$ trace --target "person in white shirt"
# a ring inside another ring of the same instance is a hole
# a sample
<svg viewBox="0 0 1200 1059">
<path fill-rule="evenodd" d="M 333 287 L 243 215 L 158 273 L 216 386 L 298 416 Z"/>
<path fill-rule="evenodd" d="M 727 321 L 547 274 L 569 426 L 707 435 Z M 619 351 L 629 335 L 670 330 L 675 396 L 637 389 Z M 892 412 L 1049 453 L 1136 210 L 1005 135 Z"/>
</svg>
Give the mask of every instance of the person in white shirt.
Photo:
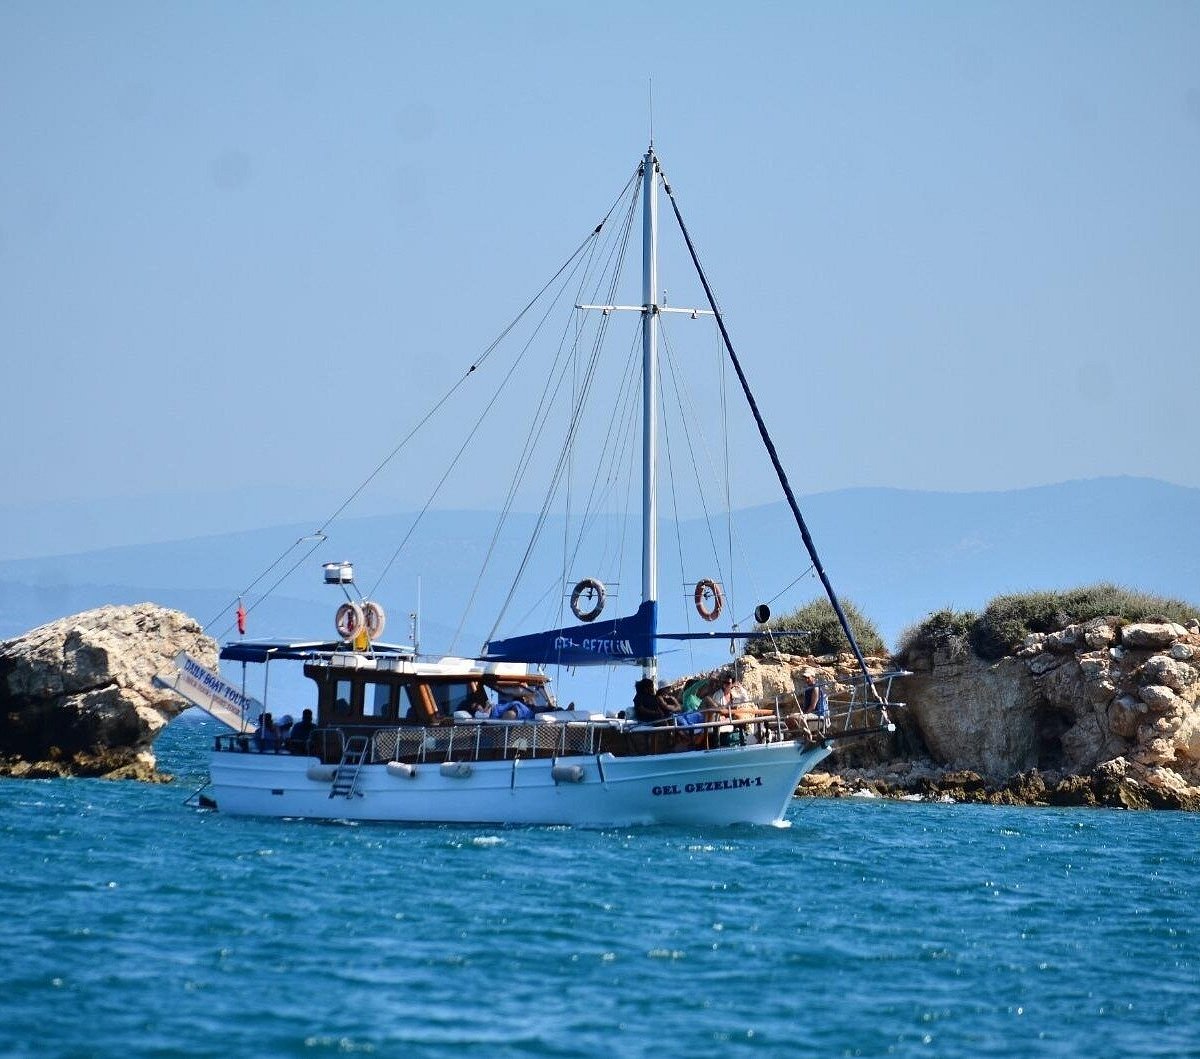
<svg viewBox="0 0 1200 1059">
<path fill-rule="evenodd" d="M 708 697 L 708 701 L 723 713 L 725 717 L 730 717 L 734 709 L 741 705 L 747 705 L 751 703 L 750 695 L 731 672 L 724 675 L 721 679 L 719 688 Z"/>
</svg>

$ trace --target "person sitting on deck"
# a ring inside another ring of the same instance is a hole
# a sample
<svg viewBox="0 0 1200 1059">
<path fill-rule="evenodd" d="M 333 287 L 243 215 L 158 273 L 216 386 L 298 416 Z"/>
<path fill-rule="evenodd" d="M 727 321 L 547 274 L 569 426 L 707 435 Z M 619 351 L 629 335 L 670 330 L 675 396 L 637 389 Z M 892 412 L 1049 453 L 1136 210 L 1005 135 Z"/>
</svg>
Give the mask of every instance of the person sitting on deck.
<svg viewBox="0 0 1200 1059">
<path fill-rule="evenodd" d="M 477 719 L 489 717 L 492 704 L 487 694 L 486 687 L 482 684 L 476 684 L 463 705 L 463 709 Z"/>
<path fill-rule="evenodd" d="M 558 707 L 547 685 L 534 685 L 528 689 L 528 697 L 526 701 L 531 707 L 535 715 L 544 713 L 557 711 Z"/>
<path fill-rule="evenodd" d="M 800 710 L 787 715 L 784 719 L 790 735 L 794 738 L 803 738 L 811 741 L 816 738 L 809 724 L 807 715 L 810 709 L 820 723 L 820 717 L 817 711 L 820 707 L 820 702 L 824 692 L 816 686 L 816 677 L 814 672 L 810 670 L 804 673 L 805 686 L 801 694 Z M 827 704 L 824 709 L 827 715 Z"/>
<path fill-rule="evenodd" d="M 278 732 L 271 714 L 265 711 L 260 717 L 256 728 L 253 734 L 253 744 L 255 749 L 260 752 L 276 752 L 279 747 L 279 741 Z"/>
<path fill-rule="evenodd" d="M 533 698 L 529 691 L 524 690 L 506 695 L 502 693 L 501 701 L 489 711 L 488 716 L 492 719 L 515 720 L 530 720 L 534 717 Z"/>
<path fill-rule="evenodd" d="M 637 720 L 646 723 L 651 723 L 668 719 L 674 715 L 674 711 L 669 710 L 654 691 L 654 681 L 649 678 L 643 678 L 635 681 L 635 693 L 633 699 L 634 715 Z"/>
<path fill-rule="evenodd" d="M 304 753 L 307 748 L 308 739 L 314 728 L 312 709 L 306 707 L 302 714 L 301 720 L 292 726 L 289 738 L 286 743 L 286 749 L 295 754 Z"/>
<path fill-rule="evenodd" d="M 702 717 L 706 702 L 711 693 L 716 689 L 713 681 L 707 677 L 692 681 L 684 687 L 681 699 L 683 715 L 688 716 L 698 713 Z"/>
<path fill-rule="evenodd" d="M 713 705 L 720 709 L 723 717 L 734 720 L 746 720 L 755 718 L 770 712 L 761 710 L 757 707 L 749 694 L 737 678 L 731 671 L 721 679 L 720 688 L 709 698 Z"/>
<path fill-rule="evenodd" d="M 691 682 L 684 687 L 679 704 L 678 712 L 675 713 L 676 723 L 681 726 L 699 724 L 704 722 L 706 718 L 703 711 L 704 699 L 709 693 L 712 683 L 708 678 L 702 678 Z"/>
<path fill-rule="evenodd" d="M 665 688 L 654 691 L 653 682 L 650 678 L 643 678 L 635 682 L 635 693 L 633 701 L 635 719 L 644 723 L 651 723 L 676 719 L 682 714 L 682 707 L 676 695 Z"/>
<path fill-rule="evenodd" d="M 823 734 L 828 730 L 828 698 L 824 687 L 816 682 L 816 674 L 811 670 L 805 673 L 804 706 L 804 713 L 816 716 L 818 729 Z"/>
</svg>

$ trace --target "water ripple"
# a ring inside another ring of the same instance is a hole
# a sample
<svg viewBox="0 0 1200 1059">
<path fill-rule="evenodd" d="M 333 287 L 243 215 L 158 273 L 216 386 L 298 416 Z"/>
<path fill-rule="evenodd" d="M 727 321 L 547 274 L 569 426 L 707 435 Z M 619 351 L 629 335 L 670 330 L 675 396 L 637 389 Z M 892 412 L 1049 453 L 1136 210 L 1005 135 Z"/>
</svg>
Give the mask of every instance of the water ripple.
<svg viewBox="0 0 1200 1059">
<path fill-rule="evenodd" d="M 462 1050 L 483 1056 L 755 1054 L 998 1056 L 1184 1055 L 1200 1053 L 1200 1003 L 1197 998 L 1200 875 L 1192 815 L 865 801 L 798 803 L 786 829 L 408 828 L 233 819 L 185 807 L 183 797 L 200 783 L 209 733 L 195 725 L 164 734 L 163 762 L 183 777 L 177 786 L 0 780 L 0 902 L 11 956 L 0 969 L 0 1052 L 12 1056 L 442 1055 Z"/>
</svg>

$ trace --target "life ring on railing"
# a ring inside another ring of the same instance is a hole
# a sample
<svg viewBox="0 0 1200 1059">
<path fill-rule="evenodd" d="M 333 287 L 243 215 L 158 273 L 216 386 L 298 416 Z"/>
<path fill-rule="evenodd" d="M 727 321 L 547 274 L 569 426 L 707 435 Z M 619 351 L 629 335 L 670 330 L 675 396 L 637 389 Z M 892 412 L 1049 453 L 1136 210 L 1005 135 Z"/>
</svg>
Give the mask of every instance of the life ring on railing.
<svg viewBox="0 0 1200 1059">
<path fill-rule="evenodd" d="M 366 633 L 372 641 L 376 641 L 382 636 L 386 623 L 386 614 L 382 606 L 372 601 L 364 601 L 361 605 L 362 614 Z"/>
<path fill-rule="evenodd" d="M 724 604 L 723 593 L 718 583 L 711 579 L 707 578 L 699 580 L 695 586 L 694 599 L 695 607 L 700 617 L 706 621 L 715 621 L 722 612 Z"/>
<path fill-rule="evenodd" d="M 335 627 L 344 640 L 352 641 L 363 631 L 365 623 L 363 609 L 356 603 L 349 601 L 339 607 L 335 616 Z"/>
<path fill-rule="evenodd" d="M 590 622 L 596 619 L 602 611 L 606 600 L 606 592 L 604 584 L 595 578 L 586 578 L 575 584 L 571 597 L 571 608 L 576 617 L 583 622 Z M 581 601 L 585 599 L 590 602 L 594 599 L 594 604 L 590 609 L 584 610 Z"/>
</svg>

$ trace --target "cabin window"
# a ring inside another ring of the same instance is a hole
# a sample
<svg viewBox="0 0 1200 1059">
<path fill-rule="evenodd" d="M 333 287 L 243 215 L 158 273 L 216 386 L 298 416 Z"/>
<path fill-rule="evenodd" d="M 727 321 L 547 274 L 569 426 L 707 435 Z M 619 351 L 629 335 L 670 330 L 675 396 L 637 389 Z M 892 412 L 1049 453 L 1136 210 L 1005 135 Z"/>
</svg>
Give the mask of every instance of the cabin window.
<svg viewBox="0 0 1200 1059">
<path fill-rule="evenodd" d="M 437 706 L 438 713 L 448 717 L 456 711 L 469 709 L 467 704 L 471 691 L 470 683 L 462 683 L 431 683 L 429 687 Z"/>
<path fill-rule="evenodd" d="M 336 684 L 333 705 L 333 714 L 340 716 L 348 716 L 351 711 L 351 704 L 352 686 L 350 680 L 338 680 Z"/>
<path fill-rule="evenodd" d="M 412 704 L 407 685 L 378 683 L 370 686 L 364 704 L 364 716 L 395 722 L 400 717 L 408 716 Z"/>
<path fill-rule="evenodd" d="M 364 701 L 364 716 L 382 719 L 390 719 L 396 717 L 396 706 L 398 685 L 384 684 L 374 684 L 369 686 L 367 695 Z"/>
</svg>

